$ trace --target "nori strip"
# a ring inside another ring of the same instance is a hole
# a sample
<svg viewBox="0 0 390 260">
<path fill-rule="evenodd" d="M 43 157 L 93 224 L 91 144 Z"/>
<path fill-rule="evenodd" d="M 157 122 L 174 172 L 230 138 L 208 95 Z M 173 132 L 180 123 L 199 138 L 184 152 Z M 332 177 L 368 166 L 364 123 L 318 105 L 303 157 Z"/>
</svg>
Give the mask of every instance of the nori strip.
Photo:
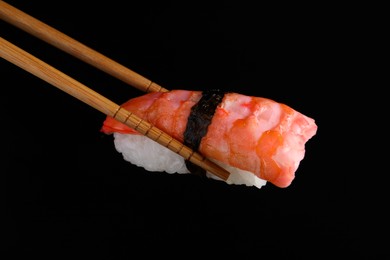
<svg viewBox="0 0 390 260">
<path fill-rule="evenodd" d="M 221 102 L 225 94 L 226 93 L 216 89 L 202 91 L 202 98 L 192 108 L 189 116 L 184 134 L 184 144 L 192 149 L 196 151 L 198 150 L 202 139 L 207 133 L 207 129 L 211 122 L 217 107 Z M 188 170 L 192 173 L 201 176 L 206 176 L 206 171 L 200 167 L 187 160 L 185 161 Z"/>
</svg>

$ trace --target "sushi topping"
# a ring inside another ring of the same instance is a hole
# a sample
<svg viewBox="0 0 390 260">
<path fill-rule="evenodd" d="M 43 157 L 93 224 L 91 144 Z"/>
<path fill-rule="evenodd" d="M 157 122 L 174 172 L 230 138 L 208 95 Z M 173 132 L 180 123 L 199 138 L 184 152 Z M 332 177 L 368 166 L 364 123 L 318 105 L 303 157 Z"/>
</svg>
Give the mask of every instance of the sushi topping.
<svg viewBox="0 0 390 260">
<path fill-rule="evenodd" d="M 189 115 L 186 127 L 184 134 L 184 144 L 194 150 L 198 150 L 201 142 L 202 138 L 206 135 L 209 124 L 210 125 L 216 109 L 221 102 L 225 94 L 226 93 L 214 88 L 213 90 L 207 90 L 202 92 L 202 96 L 198 103 L 193 106 Z M 203 169 L 187 160 L 186 161 L 186 166 L 190 172 L 196 175 L 202 176 L 206 176 L 206 171 Z"/>
</svg>

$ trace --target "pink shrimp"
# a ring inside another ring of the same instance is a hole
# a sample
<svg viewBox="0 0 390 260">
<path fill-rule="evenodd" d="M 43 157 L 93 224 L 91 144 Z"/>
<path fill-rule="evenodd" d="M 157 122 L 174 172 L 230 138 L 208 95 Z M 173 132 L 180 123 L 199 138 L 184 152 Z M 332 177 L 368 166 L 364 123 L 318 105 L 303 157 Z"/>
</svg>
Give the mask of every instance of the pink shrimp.
<svg viewBox="0 0 390 260">
<path fill-rule="evenodd" d="M 243 170 L 251 172 L 261 179 L 268 181 L 279 187 L 288 187 L 295 177 L 295 173 L 305 154 L 305 143 L 317 133 L 317 126 L 314 120 L 296 111 L 287 105 L 265 98 L 244 95 L 236 93 L 226 93 L 221 102 L 217 107 L 206 134 L 200 141 L 199 152 L 209 158 Z M 187 120 L 193 106 L 202 98 L 202 92 L 198 91 L 178 90 L 174 90 L 167 92 L 158 92 L 150 93 L 131 99 L 121 106 L 169 134 L 183 143 Z M 101 131 L 107 134 L 118 132 L 128 134 L 139 134 L 136 131 L 108 116 L 103 124 Z"/>
</svg>

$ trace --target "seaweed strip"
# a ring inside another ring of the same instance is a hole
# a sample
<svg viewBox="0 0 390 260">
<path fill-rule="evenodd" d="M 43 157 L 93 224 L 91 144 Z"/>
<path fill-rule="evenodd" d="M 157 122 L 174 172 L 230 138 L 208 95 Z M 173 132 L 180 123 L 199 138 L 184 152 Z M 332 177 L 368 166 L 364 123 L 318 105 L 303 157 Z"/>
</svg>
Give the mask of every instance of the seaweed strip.
<svg viewBox="0 0 390 260">
<path fill-rule="evenodd" d="M 196 151 L 198 150 L 202 139 L 207 133 L 208 126 L 210 125 L 216 109 L 221 102 L 225 94 L 226 93 L 216 89 L 208 90 L 202 92 L 202 96 L 198 103 L 193 106 L 190 113 L 184 134 L 184 144 L 192 149 Z M 186 161 L 186 165 L 189 171 L 194 174 L 202 176 L 205 176 L 206 172 L 205 170 L 201 168 L 187 160 Z"/>
</svg>

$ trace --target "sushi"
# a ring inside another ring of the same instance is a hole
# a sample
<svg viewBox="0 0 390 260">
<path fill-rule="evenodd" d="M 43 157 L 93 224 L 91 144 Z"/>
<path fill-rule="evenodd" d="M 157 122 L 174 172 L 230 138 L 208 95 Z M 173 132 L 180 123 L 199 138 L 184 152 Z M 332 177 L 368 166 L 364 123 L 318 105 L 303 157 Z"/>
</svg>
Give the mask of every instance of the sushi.
<svg viewBox="0 0 390 260">
<path fill-rule="evenodd" d="M 195 91 L 178 89 L 165 92 L 152 92 L 130 99 L 121 106 L 187 145 L 230 172 L 230 176 L 225 182 L 229 184 L 243 184 L 260 188 L 269 182 L 278 187 L 283 188 L 290 186 L 300 163 L 305 155 L 305 143 L 317 133 L 317 127 L 315 120 L 301 113 L 286 105 L 267 98 L 251 96 L 230 92 L 223 92 L 219 90 Z M 122 153 L 124 160 L 150 171 L 157 171 L 171 173 L 192 173 L 197 170 L 181 156 L 173 152 L 111 117 L 107 115 L 100 130 L 107 135 L 113 134 L 115 147 L 118 152 Z M 217 177 L 205 171 L 204 176 L 215 179 L 222 180 Z"/>
</svg>

